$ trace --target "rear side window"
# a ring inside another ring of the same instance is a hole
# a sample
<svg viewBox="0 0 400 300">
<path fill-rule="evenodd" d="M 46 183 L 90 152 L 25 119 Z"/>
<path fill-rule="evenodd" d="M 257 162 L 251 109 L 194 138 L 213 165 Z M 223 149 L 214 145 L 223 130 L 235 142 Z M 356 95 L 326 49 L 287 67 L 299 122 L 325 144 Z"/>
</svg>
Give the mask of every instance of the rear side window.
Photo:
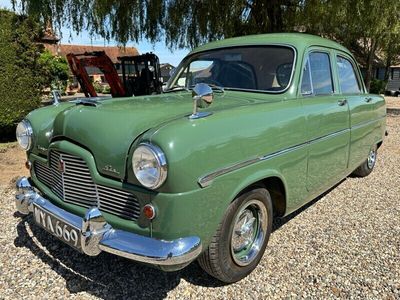
<svg viewBox="0 0 400 300">
<path fill-rule="evenodd" d="M 332 94 L 334 90 L 333 89 L 333 84 L 331 68 L 329 54 L 322 52 L 313 52 L 310 53 L 305 66 L 303 70 L 303 76 L 301 88 L 302 94 L 313 94 L 317 95 Z"/>
<path fill-rule="evenodd" d="M 347 59 L 343 57 L 339 56 L 337 56 L 337 65 L 339 78 L 339 82 L 341 90 L 342 93 L 345 94 L 360 93 L 361 91 L 359 83 L 357 79 L 355 71 L 352 63 Z"/>
</svg>

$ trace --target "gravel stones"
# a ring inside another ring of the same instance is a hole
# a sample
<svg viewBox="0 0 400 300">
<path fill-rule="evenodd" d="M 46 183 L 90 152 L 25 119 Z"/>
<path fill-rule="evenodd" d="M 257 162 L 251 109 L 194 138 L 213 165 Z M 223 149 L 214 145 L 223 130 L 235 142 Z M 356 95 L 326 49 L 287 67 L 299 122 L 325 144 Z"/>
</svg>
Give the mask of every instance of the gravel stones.
<svg viewBox="0 0 400 300">
<path fill-rule="evenodd" d="M 165 298 L 178 299 L 201 298 L 217 299 L 318 298 L 400 299 L 400 116 L 390 116 L 387 123 L 389 135 L 379 150 L 376 168 L 367 178 L 348 178 L 324 195 L 299 211 L 276 224 L 264 257 L 255 271 L 243 280 L 231 285 L 223 285 L 204 273 L 195 262 L 180 272 L 166 273 L 128 260 L 104 253 L 94 258 L 76 252 L 34 225 L 31 217 L 22 217 L 15 213 L 12 187 L 0 185 L 0 299 L 31 298 L 43 299 L 64 298 L 93 299 L 102 298 L 108 299 Z"/>
</svg>

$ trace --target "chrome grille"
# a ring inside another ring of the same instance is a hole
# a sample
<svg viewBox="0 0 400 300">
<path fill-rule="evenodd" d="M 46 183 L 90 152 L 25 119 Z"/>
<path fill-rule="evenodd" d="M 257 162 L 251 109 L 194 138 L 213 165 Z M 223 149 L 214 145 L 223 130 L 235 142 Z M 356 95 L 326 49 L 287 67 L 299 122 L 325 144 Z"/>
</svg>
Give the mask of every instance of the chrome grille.
<svg viewBox="0 0 400 300">
<path fill-rule="evenodd" d="M 55 151 L 50 151 L 50 167 L 43 163 L 35 160 L 34 168 L 37 179 L 47 186 L 60 198 L 66 202 L 84 207 L 90 207 L 97 206 L 101 210 L 118 216 L 126 219 L 137 220 L 140 213 L 140 207 L 136 197 L 132 194 L 121 190 L 101 185 L 95 184 L 92 179 L 89 169 L 85 161 L 79 157 L 68 154 Z"/>
</svg>

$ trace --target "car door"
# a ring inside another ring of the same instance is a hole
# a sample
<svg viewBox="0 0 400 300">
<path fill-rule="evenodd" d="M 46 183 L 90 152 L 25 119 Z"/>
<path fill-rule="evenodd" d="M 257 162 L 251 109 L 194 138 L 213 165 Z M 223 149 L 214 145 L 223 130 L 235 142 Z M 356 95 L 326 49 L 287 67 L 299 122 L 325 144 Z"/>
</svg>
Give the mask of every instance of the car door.
<svg viewBox="0 0 400 300">
<path fill-rule="evenodd" d="M 370 150 L 373 143 L 373 124 L 368 121 L 373 120 L 373 110 L 374 96 L 366 94 L 363 83 L 355 63 L 351 57 L 345 53 L 337 52 L 335 56 L 336 58 L 336 65 L 338 77 L 338 87 L 341 94 L 347 101 L 349 105 L 350 117 L 351 139 L 349 153 L 349 167 L 350 171 L 358 167 L 366 158 Z"/>
<path fill-rule="evenodd" d="M 318 193 L 323 189 L 337 181 L 346 171 L 348 161 L 349 145 L 350 138 L 349 107 L 346 99 L 339 94 L 337 88 L 336 72 L 332 67 L 332 51 L 322 48 L 314 48 L 309 51 L 304 63 L 301 85 L 301 92 L 303 107 L 307 116 L 308 161 L 307 168 L 307 190 L 311 193 Z"/>
</svg>

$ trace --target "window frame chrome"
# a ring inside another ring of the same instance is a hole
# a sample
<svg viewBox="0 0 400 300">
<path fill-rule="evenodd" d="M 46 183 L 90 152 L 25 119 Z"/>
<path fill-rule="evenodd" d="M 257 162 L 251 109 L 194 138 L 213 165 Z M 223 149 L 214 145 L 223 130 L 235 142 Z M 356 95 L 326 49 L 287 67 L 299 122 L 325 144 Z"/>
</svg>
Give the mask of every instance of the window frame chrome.
<svg viewBox="0 0 400 300">
<path fill-rule="evenodd" d="M 300 94 L 304 97 L 317 96 L 328 96 L 333 95 L 339 91 L 338 87 L 336 87 L 335 77 L 334 75 L 332 63 L 332 50 L 334 49 L 327 48 L 323 48 L 316 46 L 312 46 L 311 49 L 304 51 L 306 52 L 305 57 L 306 61 L 303 64 L 301 71 L 301 75 L 298 86 L 300 90 Z M 330 93 L 320 94 L 316 94 L 314 90 L 312 77 L 311 75 L 310 54 L 312 54 L 313 53 L 323 53 L 328 55 L 330 69 L 332 88 L 332 92 Z M 308 70 L 310 78 L 311 87 L 312 93 L 302 93 L 301 88 L 304 75 L 303 69 L 306 64 L 308 64 Z"/>
</svg>

